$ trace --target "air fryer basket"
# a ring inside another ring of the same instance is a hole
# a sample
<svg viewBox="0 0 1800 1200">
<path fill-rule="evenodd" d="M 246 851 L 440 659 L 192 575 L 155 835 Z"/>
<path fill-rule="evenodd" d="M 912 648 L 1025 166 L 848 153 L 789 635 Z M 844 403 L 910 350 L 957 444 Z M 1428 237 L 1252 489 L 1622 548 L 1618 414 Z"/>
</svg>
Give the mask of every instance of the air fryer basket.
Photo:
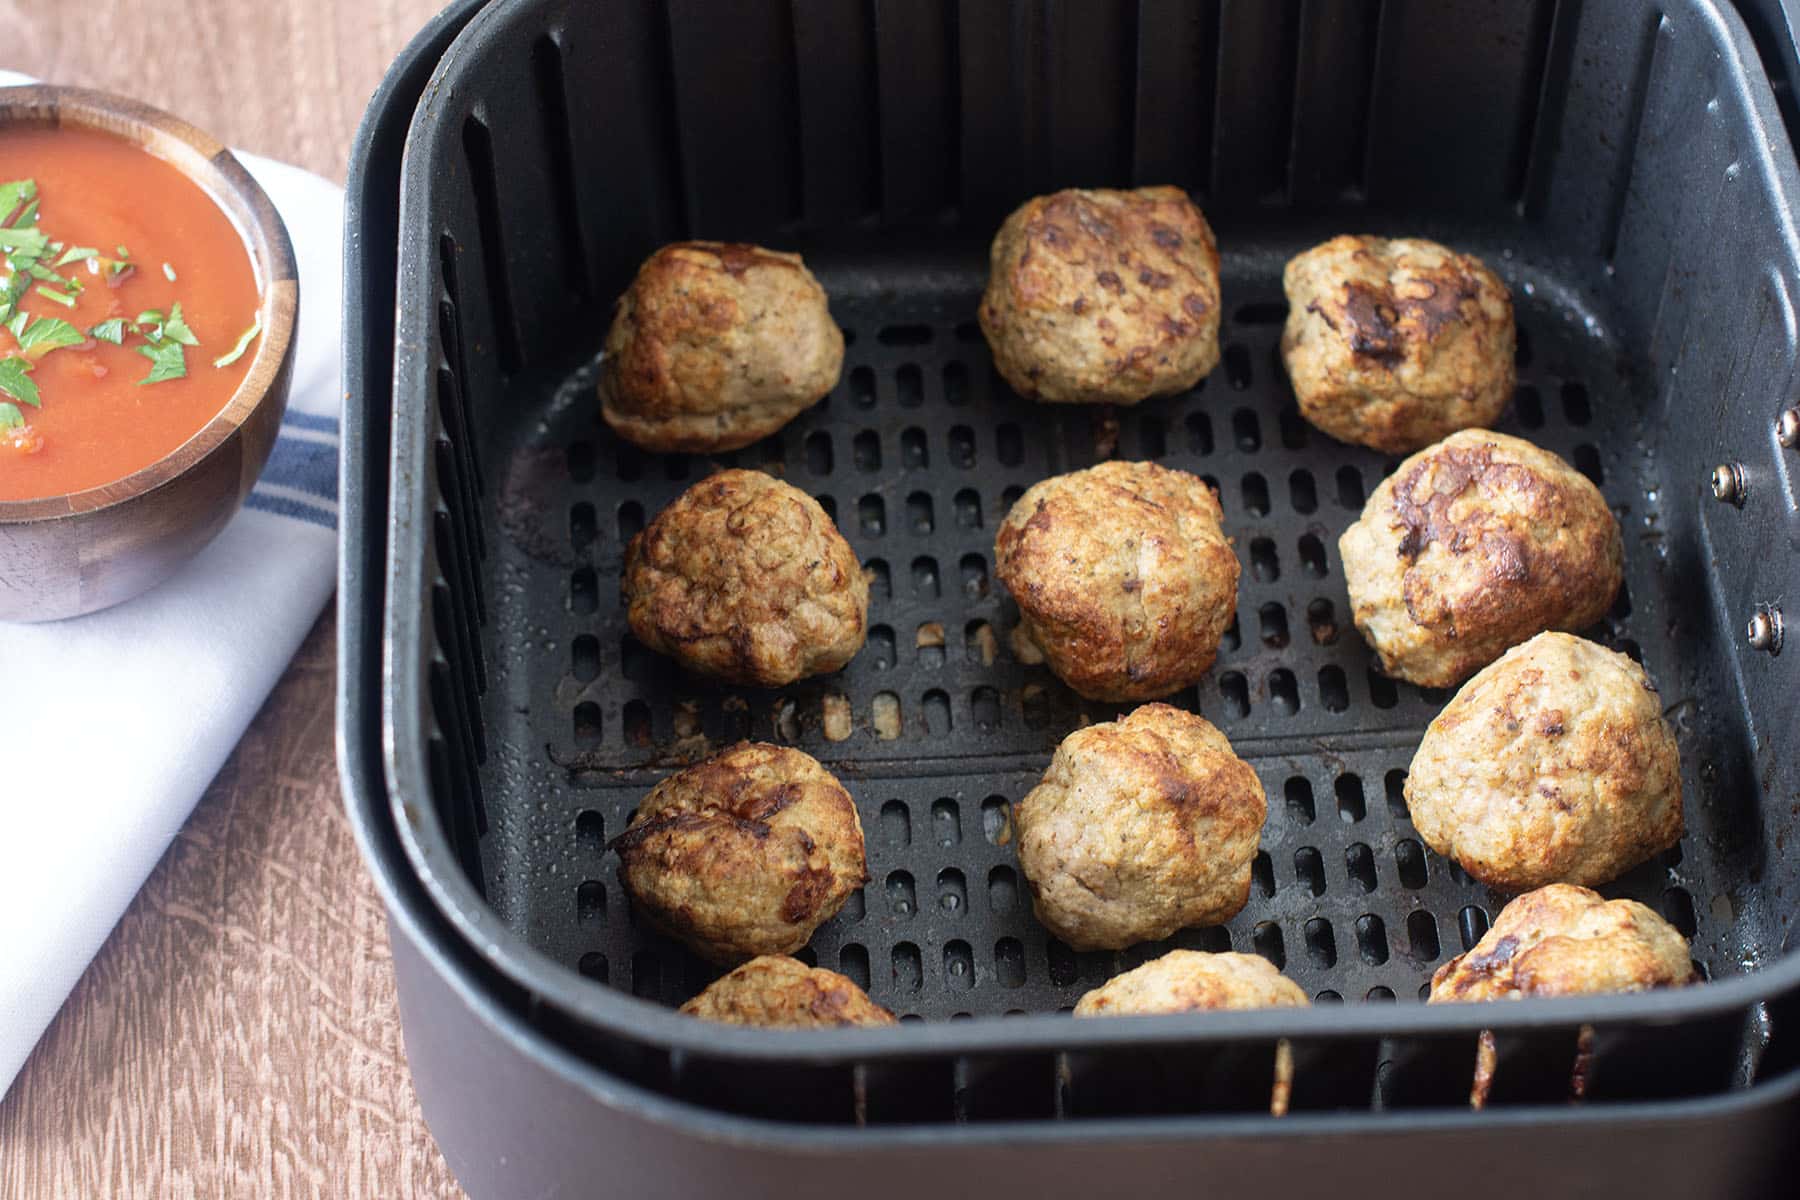
<svg viewBox="0 0 1800 1200">
<path fill-rule="evenodd" d="M 1713 3 L 1057 3 L 515 3 L 479 15 L 447 56 L 414 119 L 403 176 L 382 726 L 394 825 L 426 895 L 541 1031 L 635 1085 L 773 1120 L 881 1125 L 1256 1111 L 1275 1039 L 1291 1038 L 1299 1059 L 1295 1112 L 1462 1106 L 1477 1030 L 1499 1031 L 1498 1107 L 1561 1102 L 1579 1027 L 1596 1027 L 1590 1106 L 1760 1086 L 1796 1056 L 1782 1017 L 1800 979 L 1786 898 L 1799 881 L 1800 767 L 1782 742 L 1796 727 L 1800 643 L 1775 656 L 1744 645 L 1744 619 L 1791 597 L 1800 568 L 1795 455 L 1776 446 L 1771 421 L 1794 395 L 1797 172 L 1737 17 Z M 1512 285 L 1520 320 L 1519 395 L 1501 427 L 1561 453 L 1601 484 L 1627 532 L 1627 590 L 1596 636 L 1641 658 L 1660 686 L 1683 746 L 1689 836 L 1607 891 L 1646 900 L 1691 934 L 1708 986 L 1653 995 L 1428 1010 L 1416 1001 L 1432 968 L 1471 943 L 1503 901 L 1420 847 L 1396 791 L 1422 727 L 1446 697 L 1382 680 L 1349 622 L 1335 539 L 1392 462 L 1327 440 L 1299 421 L 1277 359 L 1281 263 L 1298 248 L 1342 230 L 1423 233 L 1481 253 Z M 1035 925 L 1003 830 L 1004 814 L 1075 725 L 1111 715 L 1011 655 L 1012 608 L 991 579 L 992 530 L 1024 486 L 1113 453 L 1186 467 L 1217 482 L 1244 567 L 1237 627 L 1211 676 L 1176 699 L 1217 723 L 1260 772 L 1271 801 L 1249 907 L 1223 929 L 1186 931 L 1173 944 L 1264 952 L 1324 1003 L 1311 1010 L 1078 1023 L 1052 1015 L 1097 981 L 1164 948 L 1074 956 Z M 684 676 L 628 639 L 616 595 L 623 540 L 712 463 L 634 451 L 598 423 L 591 372 L 612 299 L 654 245 L 684 235 L 750 239 L 805 252 L 850 340 L 842 386 L 777 437 L 714 461 L 765 466 L 822 498 L 875 578 L 869 646 L 842 675 L 773 692 L 713 687 Z M 635 925 L 603 848 L 649 785 L 689 753 L 745 736 L 792 742 L 837 770 L 861 806 L 875 879 L 810 949 L 918 1024 L 804 1037 L 702 1025 L 667 1012 L 711 976 L 680 948 Z M 1224 256 L 1225 362 L 1198 390 L 1115 413 L 1022 403 L 996 379 L 972 319 L 992 229 L 1018 200 L 1056 186 L 1157 183 L 1189 187 L 1217 227 Z M 1749 486 L 1741 506 L 1714 504 L 1704 483 L 1716 463 L 1739 463 Z M 848 704 L 850 735 L 827 735 L 826 705 Z"/>
</svg>

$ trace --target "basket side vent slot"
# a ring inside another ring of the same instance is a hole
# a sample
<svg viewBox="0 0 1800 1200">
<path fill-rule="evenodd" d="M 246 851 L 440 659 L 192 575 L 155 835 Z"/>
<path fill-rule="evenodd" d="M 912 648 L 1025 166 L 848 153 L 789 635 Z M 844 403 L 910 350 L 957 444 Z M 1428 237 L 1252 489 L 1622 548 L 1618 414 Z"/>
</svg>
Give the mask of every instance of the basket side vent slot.
<svg viewBox="0 0 1800 1200">
<path fill-rule="evenodd" d="M 553 36 L 546 33 L 533 43 L 531 58 L 533 80 L 537 90 L 552 187 L 552 202 L 558 228 L 559 243 L 566 251 L 560 256 L 566 273 L 565 284 L 577 297 L 588 298 L 593 290 L 589 272 L 588 240 L 582 223 L 575 174 L 574 152 L 570 132 L 570 118 L 562 48 Z"/>
<path fill-rule="evenodd" d="M 492 306 L 500 366 L 504 374 L 514 374 L 523 364 L 521 335 L 506 250 L 492 134 L 484 121 L 472 114 L 464 123 L 464 149 L 476 212 L 479 238 L 487 287 L 487 300 Z"/>
</svg>

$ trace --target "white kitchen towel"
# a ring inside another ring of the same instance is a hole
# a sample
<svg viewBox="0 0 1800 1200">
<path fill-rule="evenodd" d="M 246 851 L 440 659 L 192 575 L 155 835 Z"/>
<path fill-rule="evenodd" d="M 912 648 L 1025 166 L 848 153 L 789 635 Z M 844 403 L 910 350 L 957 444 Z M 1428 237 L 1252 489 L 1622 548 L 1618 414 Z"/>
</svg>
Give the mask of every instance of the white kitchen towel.
<svg viewBox="0 0 1800 1200">
<path fill-rule="evenodd" d="M 5 732 L 0 764 L 0 1095 L 5 1093 L 32 1048 L 232 750 L 333 592 L 337 519 L 337 448 L 341 407 L 342 190 L 291 165 L 239 156 L 271 197 L 291 235 L 300 272 L 300 318 L 289 407 L 270 462 L 245 507 L 201 554 L 169 580 L 136 600 L 87 617 L 41 625 L 0 624 L 0 716 Z M 29 81 L 0 71 L 0 87 Z"/>
</svg>

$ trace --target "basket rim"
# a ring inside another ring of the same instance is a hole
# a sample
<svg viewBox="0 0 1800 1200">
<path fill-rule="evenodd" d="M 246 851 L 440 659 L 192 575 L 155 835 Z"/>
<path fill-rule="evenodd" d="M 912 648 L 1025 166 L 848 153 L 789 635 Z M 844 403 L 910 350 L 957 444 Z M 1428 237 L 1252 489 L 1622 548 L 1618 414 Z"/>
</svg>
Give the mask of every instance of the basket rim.
<svg viewBox="0 0 1800 1200">
<path fill-rule="evenodd" d="M 1622 1120 L 1669 1123 L 1673 1130 L 1710 1118 L 1747 1115 L 1794 1101 L 1800 1094 L 1800 1064 L 1744 1087 L 1701 1095 L 1661 1099 L 1617 1099 L 1573 1105 L 1566 1103 L 1509 1104 L 1476 1111 L 1465 1106 L 1297 1111 L 1276 1120 L 1261 1112 L 1140 1115 L 1062 1119 L 1028 1118 L 987 1121 L 850 1125 L 785 1121 L 726 1110 L 642 1085 L 597 1065 L 531 1022 L 529 1016 L 501 998 L 481 975 L 491 969 L 476 950 L 441 928 L 445 921 L 417 881 L 382 874 L 377 883 L 392 920 L 465 1008 L 520 1055 L 606 1107 L 702 1136 L 762 1147 L 817 1152 L 825 1141 L 834 1152 L 954 1145 L 1013 1149 L 1027 1144 L 1117 1144 L 1154 1138 L 1195 1139 L 1277 1138 L 1293 1142 L 1315 1137 L 1344 1138 L 1407 1127 L 1408 1132 L 1489 1134 L 1573 1122 L 1602 1130 Z M 386 843 L 372 848 L 383 857 L 400 853 L 394 829 L 376 813 Z"/>
</svg>

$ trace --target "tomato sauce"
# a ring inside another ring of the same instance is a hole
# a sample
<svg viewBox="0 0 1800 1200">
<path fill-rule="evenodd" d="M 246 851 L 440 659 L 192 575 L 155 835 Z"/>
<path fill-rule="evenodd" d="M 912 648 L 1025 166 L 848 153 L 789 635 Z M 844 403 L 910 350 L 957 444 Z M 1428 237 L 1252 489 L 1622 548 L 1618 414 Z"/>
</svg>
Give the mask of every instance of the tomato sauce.
<svg viewBox="0 0 1800 1200">
<path fill-rule="evenodd" d="M 29 178 L 37 185 L 37 227 L 56 241 L 114 256 L 122 245 L 133 267 L 111 282 L 107 266 L 79 261 L 53 269 L 85 284 L 71 308 L 30 289 L 16 306 L 35 318 L 60 318 L 84 333 L 114 317 L 128 322 L 123 346 L 96 339 L 42 353 L 30 375 L 42 407 L 19 406 L 27 427 L 0 430 L 0 501 L 59 496 L 114 482 L 167 456 L 203 428 L 228 402 L 248 370 L 258 342 L 223 369 L 213 360 L 229 353 L 258 316 L 259 289 L 250 257 L 238 230 L 205 191 L 172 166 L 124 139 L 75 128 L 0 128 L 0 184 Z M 168 313 L 177 301 L 197 346 L 185 347 L 186 377 L 140 384 L 153 369 L 129 323 L 148 309 Z M 0 327 L 0 359 L 20 354 L 19 341 L 10 330 Z M 0 258 L 0 281 L 11 275 Z"/>
</svg>

